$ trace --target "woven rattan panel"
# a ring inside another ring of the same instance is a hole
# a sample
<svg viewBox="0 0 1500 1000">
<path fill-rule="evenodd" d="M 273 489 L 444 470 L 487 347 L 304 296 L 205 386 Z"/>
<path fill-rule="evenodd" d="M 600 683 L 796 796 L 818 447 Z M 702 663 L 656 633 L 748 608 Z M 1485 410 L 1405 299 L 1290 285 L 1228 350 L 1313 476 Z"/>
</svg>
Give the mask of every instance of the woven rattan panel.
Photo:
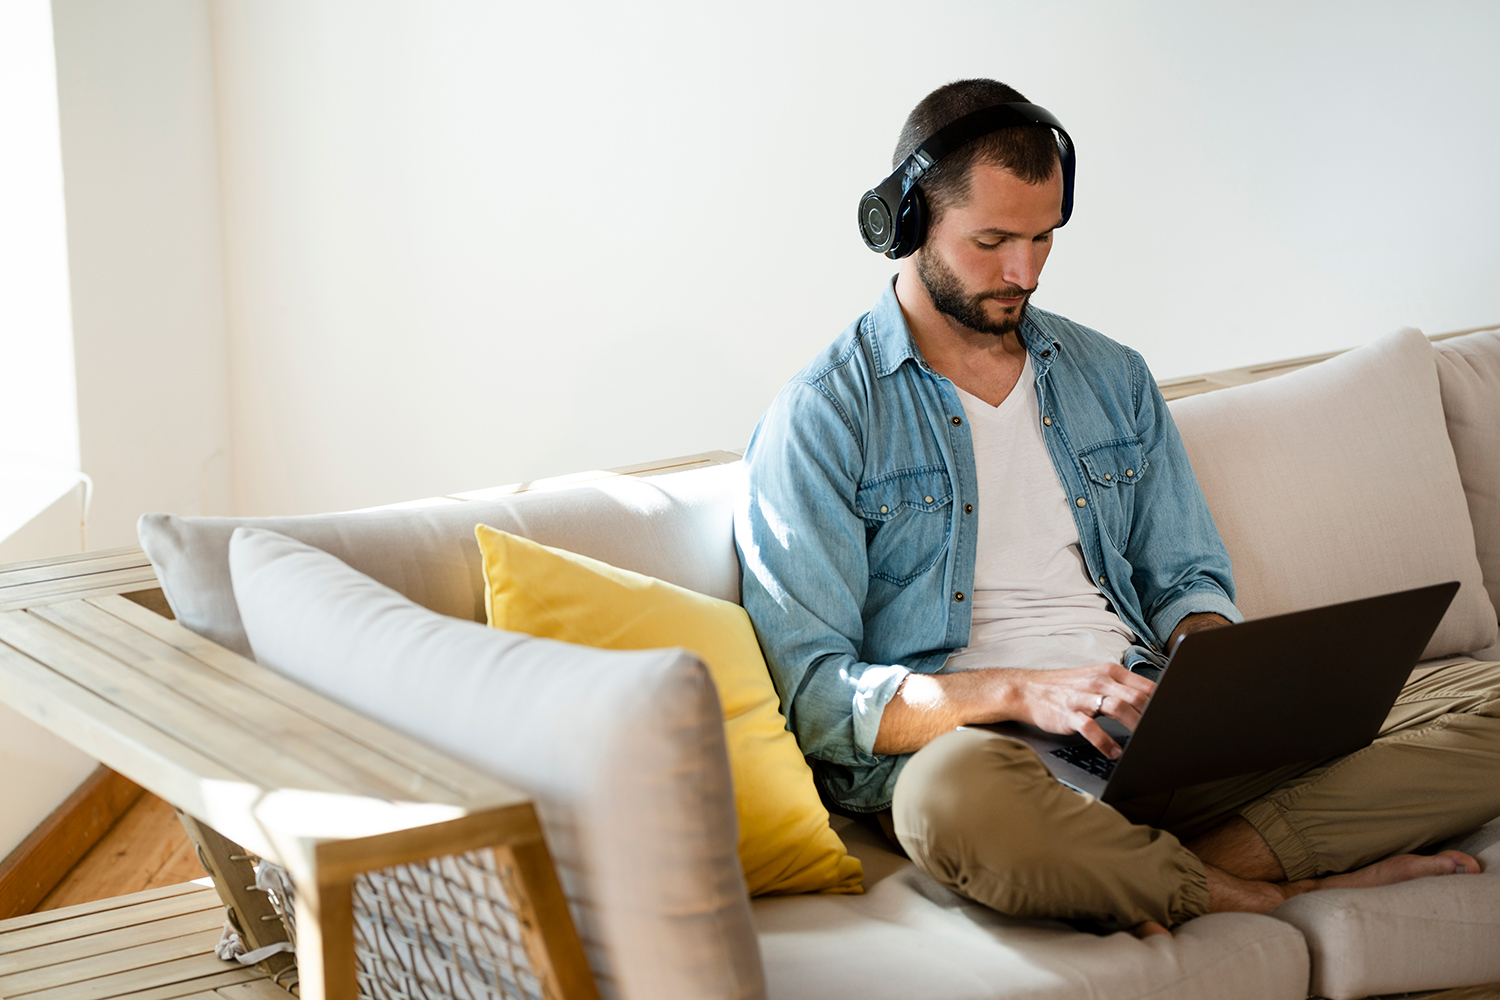
<svg viewBox="0 0 1500 1000">
<path fill-rule="evenodd" d="M 544 1000 L 545 994 L 528 957 L 520 920 L 511 901 L 516 894 L 496 865 L 493 851 L 481 850 L 365 873 L 355 877 L 353 892 L 357 975 L 360 995 L 375 1000 L 429 1000 L 434 997 L 461 1000 Z"/>
</svg>

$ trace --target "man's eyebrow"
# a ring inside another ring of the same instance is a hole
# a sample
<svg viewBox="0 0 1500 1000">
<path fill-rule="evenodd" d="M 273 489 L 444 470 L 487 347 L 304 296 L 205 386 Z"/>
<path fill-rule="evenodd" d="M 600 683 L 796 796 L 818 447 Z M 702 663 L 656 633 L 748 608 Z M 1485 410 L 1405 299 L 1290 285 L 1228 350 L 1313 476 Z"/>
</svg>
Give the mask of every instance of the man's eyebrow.
<svg viewBox="0 0 1500 1000">
<path fill-rule="evenodd" d="M 995 228 L 986 228 L 973 231 L 972 235 L 977 236 L 983 235 L 1001 237 L 1027 238 L 1026 234 Z M 1035 235 L 1043 235 L 1063 226 L 1063 221 L 1060 217 L 1059 220 L 1046 230 Z"/>
</svg>

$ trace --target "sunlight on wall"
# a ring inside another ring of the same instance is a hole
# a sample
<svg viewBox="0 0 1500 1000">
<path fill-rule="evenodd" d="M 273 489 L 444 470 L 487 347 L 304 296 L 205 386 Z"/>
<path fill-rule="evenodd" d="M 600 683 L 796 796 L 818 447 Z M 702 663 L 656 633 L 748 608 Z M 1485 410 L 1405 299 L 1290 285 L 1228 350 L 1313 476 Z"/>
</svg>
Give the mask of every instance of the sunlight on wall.
<svg viewBox="0 0 1500 1000">
<path fill-rule="evenodd" d="M 59 132 L 50 8 L 46 0 L 17 0 L 0 5 L 0 135 L 5 136 L 5 155 L 0 158 L 0 541 L 77 485 L 78 448 Z"/>
</svg>

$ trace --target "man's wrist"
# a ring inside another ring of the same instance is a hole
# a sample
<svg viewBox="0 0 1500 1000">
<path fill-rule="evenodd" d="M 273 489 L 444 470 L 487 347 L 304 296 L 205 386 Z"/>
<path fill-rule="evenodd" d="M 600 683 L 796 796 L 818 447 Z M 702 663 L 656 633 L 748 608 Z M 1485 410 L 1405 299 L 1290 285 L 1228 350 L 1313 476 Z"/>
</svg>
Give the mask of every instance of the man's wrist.
<svg viewBox="0 0 1500 1000">
<path fill-rule="evenodd" d="M 1176 626 L 1169 637 L 1167 647 L 1169 653 L 1174 650 L 1183 637 L 1192 632 L 1216 628 L 1231 624 L 1227 618 L 1217 613 L 1210 612 L 1188 614 Z"/>
</svg>

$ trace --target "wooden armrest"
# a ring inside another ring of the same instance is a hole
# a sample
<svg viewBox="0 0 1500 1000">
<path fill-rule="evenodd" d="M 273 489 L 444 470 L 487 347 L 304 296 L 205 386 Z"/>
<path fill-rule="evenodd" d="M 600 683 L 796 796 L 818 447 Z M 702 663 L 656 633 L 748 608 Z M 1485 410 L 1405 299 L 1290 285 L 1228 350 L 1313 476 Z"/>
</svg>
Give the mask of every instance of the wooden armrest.
<svg viewBox="0 0 1500 1000">
<path fill-rule="evenodd" d="M 302 996 L 355 997 L 354 887 L 367 872 L 489 849 L 519 921 L 532 973 L 557 997 L 593 997 L 596 993 L 530 802 L 523 793 L 490 776 L 317 694 L 170 621 L 121 594 L 157 587 L 156 577 L 138 549 L 20 564 L 0 569 L 0 700 L 161 797 L 210 830 L 287 869 L 296 885 Z"/>
</svg>

